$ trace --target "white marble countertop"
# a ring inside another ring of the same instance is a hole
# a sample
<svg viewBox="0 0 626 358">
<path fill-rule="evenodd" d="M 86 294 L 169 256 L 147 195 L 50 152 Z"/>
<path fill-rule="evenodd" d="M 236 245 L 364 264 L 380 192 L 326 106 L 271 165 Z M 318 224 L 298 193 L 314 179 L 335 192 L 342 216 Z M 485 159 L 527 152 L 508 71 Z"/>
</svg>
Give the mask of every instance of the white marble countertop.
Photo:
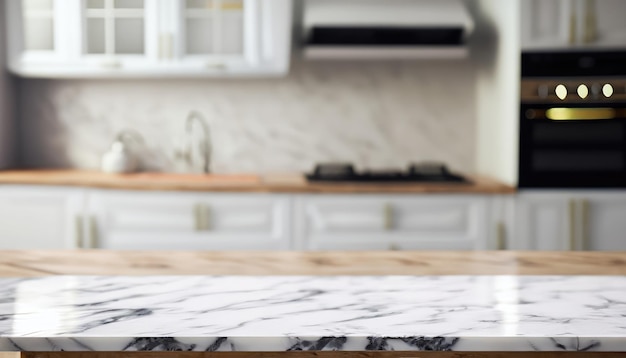
<svg viewBox="0 0 626 358">
<path fill-rule="evenodd" d="M 626 351 L 626 276 L 261 276 L 53 276 L 40 278 L 0 279 L 0 351 L 39 351 L 62 350 L 74 351 L 175 350 L 213 351 L 367 350 L 536 351 Z"/>
</svg>

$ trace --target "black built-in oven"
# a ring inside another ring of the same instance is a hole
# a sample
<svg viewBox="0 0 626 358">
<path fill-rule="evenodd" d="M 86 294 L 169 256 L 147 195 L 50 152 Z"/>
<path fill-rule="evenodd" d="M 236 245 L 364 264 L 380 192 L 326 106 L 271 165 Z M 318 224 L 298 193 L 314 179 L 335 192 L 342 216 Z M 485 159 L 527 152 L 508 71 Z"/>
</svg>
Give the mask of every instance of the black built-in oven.
<svg viewBox="0 0 626 358">
<path fill-rule="evenodd" d="M 626 52 L 570 53 L 527 53 L 522 55 L 522 74 L 520 120 L 519 187 L 548 188 L 585 188 L 626 187 Z"/>
</svg>

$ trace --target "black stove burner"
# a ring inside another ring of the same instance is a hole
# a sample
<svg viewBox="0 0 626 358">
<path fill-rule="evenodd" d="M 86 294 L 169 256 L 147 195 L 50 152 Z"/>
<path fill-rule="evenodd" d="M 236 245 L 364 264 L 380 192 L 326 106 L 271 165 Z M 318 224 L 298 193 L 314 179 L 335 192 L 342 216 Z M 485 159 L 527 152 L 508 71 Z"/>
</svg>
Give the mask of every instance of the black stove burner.
<svg viewBox="0 0 626 358">
<path fill-rule="evenodd" d="M 434 182 L 457 183 L 470 183 L 467 179 L 457 174 L 451 173 L 444 164 L 425 162 L 426 163 L 411 164 L 407 171 L 395 170 L 370 170 L 357 173 L 351 164 L 336 163 L 326 164 L 317 164 L 312 174 L 307 174 L 306 177 L 309 181 L 320 182 Z"/>
</svg>

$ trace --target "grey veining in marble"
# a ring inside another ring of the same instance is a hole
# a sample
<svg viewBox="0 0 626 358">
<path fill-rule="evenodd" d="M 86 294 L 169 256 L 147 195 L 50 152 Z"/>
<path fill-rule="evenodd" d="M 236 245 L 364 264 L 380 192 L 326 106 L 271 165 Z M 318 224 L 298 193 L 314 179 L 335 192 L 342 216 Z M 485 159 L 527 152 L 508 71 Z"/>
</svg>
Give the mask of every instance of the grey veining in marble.
<svg viewBox="0 0 626 358">
<path fill-rule="evenodd" d="M 144 135 L 146 142 L 141 152 L 144 169 L 177 171 L 174 152 L 184 132 L 186 116 L 191 109 L 204 113 L 211 126 L 214 144 L 213 171 L 222 173 L 245 172 L 298 172 L 311 170 L 315 162 L 336 161 L 351 161 L 361 168 L 405 167 L 411 161 L 442 160 L 458 171 L 473 172 L 475 164 L 474 70 L 470 61 L 437 61 L 350 63 L 294 61 L 289 77 L 276 79 L 120 80 L 20 80 L 20 116 L 19 117 L 21 164 L 27 167 L 71 167 L 87 169 L 98 169 L 100 159 L 119 130 L 132 127 Z"/>
<path fill-rule="evenodd" d="M 332 277 L 286 276 L 249 277 L 241 276 L 150 276 L 146 277 L 104 276 L 55 276 L 57 277 L 0 280 L 0 350 L 78 350 L 114 350 L 275 351 L 300 350 L 442 350 L 475 351 L 626 351 L 626 276 L 336 276 Z"/>
</svg>

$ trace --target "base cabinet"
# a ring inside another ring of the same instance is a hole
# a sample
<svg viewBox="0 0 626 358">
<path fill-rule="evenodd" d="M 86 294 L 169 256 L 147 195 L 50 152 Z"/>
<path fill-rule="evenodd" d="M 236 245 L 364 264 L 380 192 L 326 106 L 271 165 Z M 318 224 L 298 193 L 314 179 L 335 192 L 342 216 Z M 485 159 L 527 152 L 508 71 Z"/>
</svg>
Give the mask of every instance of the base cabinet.
<svg viewBox="0 0 626 358">
<path fill-rule="evenodd" d="M 490 209 L 490 200 L 487 196 L 441 195 L 309 195 L 296 198 L 296 248 L 306 250 L 465 250 L 494 248 L 492 234 L 495 223 L 491 222 Z"/>
<path fill-rule="evenodd" d="M 103 190 L 90 193 L 88 203 L 89 236 L 85 247 L 121 250 L 131 249 L 144 250 L 283 250 L 290 248 L 291 232 L 291 214 L 290 201 L 286 196 L 259 194 L 225 194 L 110 191 Z"/>
<path fill-rule="evenodd" d="M 3 184 L 0 188 L 0 249 L 52 249 L 97 248 L 120 250 L 439 250 L 505 249 L 528 250 L 626 250 L 626 192 L 617 190 L 591 191 L 522 190 L 517 196 L 428 194 L 424 195 L 366 195 L 227 193 L 174 192 L 103 190 Z"/>
<path fill-rule="evenodd" d="M 84 200 L 84 193 L 81 189 L 54 188 L 6 185 L 0 187 L 0 249 L 71 249 L 77 247 L 82 235 L 83 225 L 82 217 Z"/>
<path fill-rule="evenodd" d="M 626 194 L 621 191 L 574 191 L 570 192 L 540 191 L 526 191 L 519 194 L 516 201 L 516 213 L 517 241 L 520 249 L 555 250 L 605 250 L 622 251 L 626 250 Z"/>
</svg>

